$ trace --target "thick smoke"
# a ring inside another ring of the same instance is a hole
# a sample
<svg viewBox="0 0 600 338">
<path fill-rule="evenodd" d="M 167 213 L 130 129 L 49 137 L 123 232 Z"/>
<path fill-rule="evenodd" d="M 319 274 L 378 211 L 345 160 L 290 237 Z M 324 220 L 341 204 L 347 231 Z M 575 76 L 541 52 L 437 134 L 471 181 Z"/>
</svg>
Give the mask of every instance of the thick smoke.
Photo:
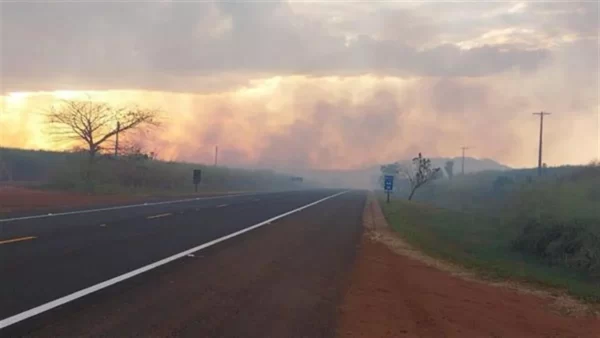
<svg viewBox="0 0 600 338">
<path fill-rule="evenodd" d="M 143 141 L 149 147 L 158 149 L 158 153 L 168 158 L 211 163 L 214 155 L 214 146 L 219 144 L 221 164 L 276 168 L 284 170 L 307 168 L 338 169 L 363 167 L 391 160 L 411 157 L 420 151 L 432 156 L 453 156 L 463 144 L 477 141 L 479 154 L 511 163 L 522 154 L 520 132 L 513 121 L 517 115 L 530 109 L 530 102 L 518 96 L 506 95 L 480 81 L 449 79 L 402 81 L 397 79 L 353 78 L 338 79 L 297 78 L 279 81 L 266 92 L 245 98 L 243 93 L 227 95 L 199 96 L 189 102 L 186 111 L 173 112 L 159 136 Z"/>
</svg>

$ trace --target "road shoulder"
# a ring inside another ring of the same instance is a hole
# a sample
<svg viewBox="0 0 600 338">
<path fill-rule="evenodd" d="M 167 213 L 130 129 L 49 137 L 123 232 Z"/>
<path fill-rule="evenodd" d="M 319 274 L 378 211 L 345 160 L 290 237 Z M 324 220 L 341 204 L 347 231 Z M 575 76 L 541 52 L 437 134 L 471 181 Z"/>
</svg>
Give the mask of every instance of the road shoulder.
<svg viewBox="0 0 600 338">
<path fill-rule="evenodd" d="M 544 292 L 506 283 L 493 282 L 479 279 L 468 271 L 428 257 L 404 242 L 398 234 L 389 228 L 376 201 L 371 197 L 365 207 L 363 223 L 366 230 L 362 237 L 355 264 L 339 314 L 338 337 L 386 337 L 395 336 L 410 337 L 427 336 L 474 337 L 503 336 L 510 337 L 519 336 L 536 337 L 559 336 L 595 337 L 600 330 L 600 322 L 597 317 L 587 315 L 588 308 L 563 295 L 551 295 Z M 566 309 L 570 312 L 570 317 L 557 313 Z"/>
</svg>

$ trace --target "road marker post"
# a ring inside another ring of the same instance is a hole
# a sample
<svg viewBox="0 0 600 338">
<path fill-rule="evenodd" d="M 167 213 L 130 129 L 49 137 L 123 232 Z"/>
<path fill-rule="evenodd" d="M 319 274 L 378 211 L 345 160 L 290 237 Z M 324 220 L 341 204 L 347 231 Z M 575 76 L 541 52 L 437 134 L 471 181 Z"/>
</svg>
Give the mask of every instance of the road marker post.
<svg viewBox="0 0 600 338">
<path fill-rule="evenodd" d="M 198 186 L 201 181 L 201 170 L 199 169 L 194 169 L 193 172 L 193 183 L 195 187 L 195 191 L 197 194 L 198 190 Z"/>
<path fill-rule="evenodd" d="M 394 175 L 385 175 L 384 180 L 384 190 L 386 191 L 387 199 L 387 203 L 390 203 L 390 195 L 393 190 L 394 182 Z"/>
</svg>

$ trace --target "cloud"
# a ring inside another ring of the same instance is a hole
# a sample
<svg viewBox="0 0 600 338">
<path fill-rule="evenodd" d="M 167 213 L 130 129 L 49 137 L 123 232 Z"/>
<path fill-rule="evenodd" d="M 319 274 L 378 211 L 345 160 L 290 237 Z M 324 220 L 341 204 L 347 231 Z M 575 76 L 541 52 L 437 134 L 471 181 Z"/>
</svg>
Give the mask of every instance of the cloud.
<svg viewBox="0 0 600 338">
<path fill-rule="evenodd" d="M 13 91 L 98 89 L 94 95 L 118 104 L 130 101 L 160 107 L 171 115 L 162 131 L 151 138 L 139 137 L 148 149 L 156 150 L 165 158 L 213 163 L 214 145 L 220 145 L 222 162 L 232 165 L 340 168 L 356 167 L 397 158 L 410 157 L 420 150 L 432 155 L 453 156 L 461 145 L 478 145 L 475 154 L 494 158 L 515 166 L 530 164 L 535 157 L 537 124 L 531 117 L 532 111 L 547 110 L 554 112 L 555 130 L 549 122 L 548 163 L 561 163 L 561 159 L 584 162 L 593 156 L 579 145 L 592 143 L 598 124 L 598 4 L 589 2 L 553 3 L 542 2 L 422 3 L 380 3 L 216 2 L 169 2 L 1 3 L 1 58 L 2 93 Z M 21 128 L 36 118 L 16 110 L 0 118 L 0 122 L 23 131 L 18 145 L 30 147 L 44 142 L 34 127 Z"/>
<path fill-rule="evenodd" d="M 194 3 L 159 2 L 155 3 L 34 3 L 2 3 L 2 57 L 3 91 L 66 89 L 154 89 L 176 91 L 215 91 L 239 87 L 252 78 L 288 74 L 318 75 L 397 74 L 409 76 L 486 76 L 517 67 L 523 71 L 534 69 L 549 56 L 544 49 L 523 50 L 514 45 L 484 46 L 465 51 L 449 44 L 434 46 L 421 51 L 419 41 L 433 39 L 439 30 L 406 11 L 399 11 L 374 15 L 385 20 L 380 34 L 357 34 L 355 40 L 333 33 L 328 22 L 297 14 L 288 3 L 242 3 L 238 2 Z"/>
<path fill-rule="evenodd" d="M 584 38 L 593 38 L 597 39 L 600 25 L 598 16 L 600 3 L 588 1 L 586 2 L 572 1 L 574 2 L 537 2 L 531 4 L 532 13 L 535 19 L 544 30 L 556 32 L 566 32 L 573 33 Z"/>
</svg>

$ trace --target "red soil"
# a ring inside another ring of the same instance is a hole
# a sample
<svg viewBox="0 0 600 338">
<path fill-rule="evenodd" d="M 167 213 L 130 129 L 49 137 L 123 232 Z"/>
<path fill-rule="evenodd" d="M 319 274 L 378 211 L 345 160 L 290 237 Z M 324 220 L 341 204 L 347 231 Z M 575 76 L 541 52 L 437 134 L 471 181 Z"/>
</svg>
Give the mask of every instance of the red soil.
<svg viewBox="0 0 600 338">
<path fill-rule="evenodd" d="M 132 201 L 132 197 L 120 196 L 104 196 L 88 195 L 79 193 L 50 191 L 38 190 L 12 186 L 0 187 L 0 212 L 9 212 L 24 211 L 51 208 L 61 208 L 76 207 L 97 204 L 118 203 Z"/>
<path fill-rule="evenodd" d="M 460 279 L 415 260 L 396 254 L 383 244 L 370 239 L 367 235 L 363 236 L 351 284 L 342 305 L 338 336 L 343 337 L 515 337 L 600 337 L 600 320 L 592 317 L 578 318 L 561 316 L 550 311 L 548 301 L 542 298 L 484 284 Z"/>
</svg>

